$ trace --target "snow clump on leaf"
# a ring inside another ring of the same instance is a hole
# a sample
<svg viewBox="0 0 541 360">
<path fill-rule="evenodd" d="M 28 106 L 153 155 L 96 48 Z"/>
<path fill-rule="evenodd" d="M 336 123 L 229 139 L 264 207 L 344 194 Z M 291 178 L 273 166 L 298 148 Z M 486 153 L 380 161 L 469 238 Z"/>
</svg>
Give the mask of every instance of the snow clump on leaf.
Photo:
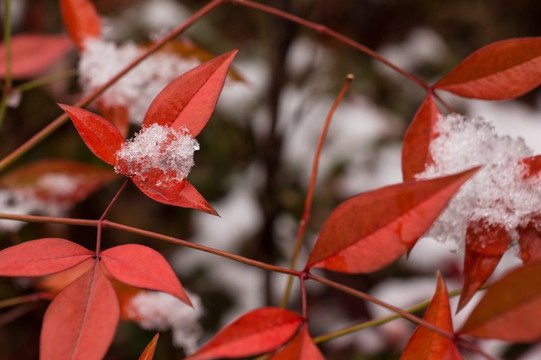
<svg viewBox="0 0 541 360">
<path fill-rule="evenodd" d="M 522 138 L 514 139 L 508 136 L 501 136 L 497 134 L 492 124 L 480 117 L 472 119 L 456 114 L 440 116 L 434 130 L 437 136 L 430 144 L 430 152 L 434 163 L 428 165 L 424 172 L 417 174 L 417 179 L 428 179 L 456 173 L 479 165 L 483 166 L 474 177 L 465 183 L 426 235 L 441 241 L 453 240 L 463 247 L 467 226 L 472 221 L 483 220 L 489 224 L 500 224 L 515 238 L 514 229 L 518 226 L 525 225 L 535 218 L 541 208 L 541 196 L 538 185 L 523 178 L 527 170 L 522 160 L 533 155 L 533 151 L 527 146 Z"/>
</svg>

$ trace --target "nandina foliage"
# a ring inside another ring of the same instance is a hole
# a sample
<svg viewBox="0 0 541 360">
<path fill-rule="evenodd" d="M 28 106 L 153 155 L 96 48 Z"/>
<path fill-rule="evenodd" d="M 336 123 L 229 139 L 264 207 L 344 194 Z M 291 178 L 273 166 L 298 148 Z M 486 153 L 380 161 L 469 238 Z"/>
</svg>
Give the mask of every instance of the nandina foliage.
<svg viewBox="0 0 541 360">
<path fill-rule="evenodd" d="M 159 333 L 157 333 L 149 343 L 139 358 L 139 360 L 152 360 L 154 356 L 154 354 L 157 344 L 159 337 Z"/>
<path fill-rule="evenodd" d="M 306 265 L 306 269 L 317 267 L 348 273 L 367 273 L 383 268 L 396 260 L 414 246 L 416 242 L 428 229 L 463 183 L 476 173 L 478 167 L 457 174 L 429 180 L 411 181 L 385 187 L 361 194 L 347 200 L 338 206 L 329 217 L 323 226 Z"/>
<path fill-rule="evenodd" d="M 303 360 L 324 360 L 323 356 L 313 341 L 308 332 L 308 328 L 305 322 L 301 327 L 297 334 L 282 348 L 275 353 L 271 358 L 271 360 L 288 360 L 292 359 Z"/>
<path fill-rule="evenodd" d="M 424 327 L 420 324 L 414 332 L 408 342 L 400 360 L 461 360 L 463 359 L 453 340 Z M 443 278 L 439 272 L 437 274 L 437 285 L 435 293 L 430 304 L 425 313 L 423 320 L 435 325 L 442 330 L 452 335 L 453 333 L 453 326 L 447 289 Z"/>
<path fill-rule="evenodd" d="M 86 39 L 99 37 L 101 33 L 101 22 L 97 13 L 91 1 L 87 0 L 60 0 L 60 7 L 64 24 L 68 33 L 80 50 L 84 50 L 84 42 Z"/>
<path fill-rule="evenodd" d="M 224 357 L 245 357 L 267 352 L 271 351 L 286 343 L 297 331 L 303 320 L 302 316 L 293 312 L 284 309 L 267 307 L 248 312 L 224 328 L 213 338 L 206 344 L 201 347 L 197 352 L 187 358 L 186 360 L 197 360 L 214 359 Z"/>
</svg>

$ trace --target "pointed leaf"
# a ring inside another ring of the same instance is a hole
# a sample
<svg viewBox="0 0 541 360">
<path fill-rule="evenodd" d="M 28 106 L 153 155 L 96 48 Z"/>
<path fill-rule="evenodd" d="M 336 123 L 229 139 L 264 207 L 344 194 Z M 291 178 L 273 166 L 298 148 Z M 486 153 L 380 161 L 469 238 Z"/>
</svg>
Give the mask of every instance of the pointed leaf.
<svg viewBox="0 0 541 360">
<path fill-rule="evenodd" d="M 52 302 L 45 313 L 41 332 L 40 347 L 41 354 L 40 359 L 44 360 L 53 359 L 65 359 L 98 360 L 103 358 L 114 336 L 119 318 L 119 306 L 113 287 L 102 272 L 97 262 L 95 260 L 92 268 L 64 289 Z"/>
<path fill-rule="evenodd" d="M 84 142 L 95 155 L 102 160 L 107 163 L 114 166 L 116 162 L 115 155 L 125 141 L 119 131 L 109 122 L 100 116 L 82 109 L 66 105 L 59 105 L 71 118 L 79 133 Z"/>
<path fill-rule="evenodd" d="M 541 261 L 541 235 L 540 231 L 541 217 L 539 215 L 535 218 L 526 225 L 517 227 L 518 237 L 519 235 L 518 241 L 520 249 L 520 253 L 522 261 L 526 264 Z"/>
<path fill-rule="evenodd" d="M 101 31 L 101 26 L 99 17 L 94 6 L 90 0 L 60 0 L 60 8 L 64 24 L 68 33 L 80 50 L 84 50 L 84 40 L 91 38 L 99 38 Z"/>
<path fill-rule="evenodd" d="M 148 247 L 136 244 L 127 244 L 108 249 L 100 253 L 102 263 L 113 277 L 118 280 L 132 286 L 165 292 L 175 296 L 189 305 L 192 305 L 178 278 L 165 258 L 158 252 Z"/>
<path fill-rule="evenodd" d="M 73 48 L 73 44 L 68 37 L 61 35 L 23 34 L 13 35 L 11 42 L 11 55 L 12 59 L 11 66 L 11 75 L 13 79 L 22 79 L 34 77 L 45 70 L 52 65 L 70 50 Z M 4 78 L 6 74 L 6 67 L 5 58 L 3 54 L 0 58 L 0 77 Z M 3 42 L 0 46 L 0 54 L 6 53 Z"/>
<path fill-rule="evenodd" d="M 306 265 L 306 269 L 317 267 L 348 273 L 368 273 L 379 269 L 395 261 L 409 249 L 413 247 L 415 243 L 430 227 L 463 183 L 467 181 L 479 168 L 475 168 L 457 174 L 428 180 L 407 182 L 389 186 L 355 196 L 339 205 L 325 222 Z"/>
<path fill-rule="evenodd" d="M 119 131 L 124 138 L 127 136 L 129 129 L 129 111 L 127 107 L 123 105 L 107 105 L 99 98 L 97 102 L 98 107 L 104 118 L 113 124 Z"/>
<path fill-rule="evenodd" d="M 541 313 L 541 263 L 535 262 L 515 269 L 496 282 L 491 285 L 480 302 L 472 312 L 459 333 L 471 335 L 482 338 L 498 339 L 513 342 L 529 342 L 541 339 L 541 323 L 538 318 L 537 314 Z"/>
<path fill-rule="evenodd" d="M 497 224 L 492 224 L 484 220 L 478 220 L 468 224 L 466 235 L 466 244 L 464 264 L 464 282 L 457 310 L 457 312 L 461 310 L 491 275 L 497 266 L 508 247 L 510 241 L 510 237 L 504 226 Z"/>
<path fill-rule="evenodd" d="M 44 238 L 42 239 L 28 241 L 5 249 L 0 252 L 0 276 L 42 276 L 62 271 L 73 267 L 94 256 L 93 252 L 77 244 L 67 240 L 58 238 Z"/>
<path fill-rule="evenodd" d="M 191 208 L 203 211 L 213 215 L 219 215 L 212 207 L 193 186 L 191 183 L 186 180 L 182 181 L 182 187 L 179 182 L 178 186 L 172 186 L 165 188 L 160 186 L 155 182 L 151 182 L 141 176 L 133 176 L 131 179 L 138 188 L 146 195 L 152 199 L 161 203 L 174 206 Z"/>
<path fill-rule="evenodd" d="M 139 360 L 152 360 L 154 355 L 155 350 L 158 340 L 159 336 L 158 332 L 153 338 L 149 344 L 147 346 L 139 358 Z"/>
<path fill-rule="evenodd" d="M 430 142 L 437 136 L 434 131 L 434 126 L 438 120 L 438 116 L 441 114 L 430 92 L 414 117 L 404 136 L 402 151 L 402 167 L 403 177 L 405 181 L 415 179 L 415 175 L 424 171 L 426 167 L 433 162 L 429 149 Z"/>
<path fill-rule="evenodd" d="M 401 357 L 401 360 L 461 360 L 463 359 L 453 341 L 437 333 L 422 326 L 418 326 L 411 337 Z M 448 294 L 445 283 L 439 271 L 437 274 L 437 286 L 436 291 L 428 308 L 427 309 L 423 319 L 432 324 L 436 325 L 440 328 L 448 332 L 453 333 L 453 328 Z"/>
<path fill-rule="evenodd" d="M 188 357 L 186 360 L 198 360 L 211 359 L 223 357 L 245 357 L 274 350 L 291 338 L 295 333 L 303 320 L 301 316 L 290 311 L 278 308 L 267 307 L 252 311 L 242 316 L 224 328 L 212 339 L 194 354 Z"/>
<path fill-rule="evenodd" d="M 323 356 L 313 341 L 308 332 L 307 326 L 305 324 L 288 344 L 273 355 L 271 360 L 324 360 Z"/>
<path fill-rule="evenodd" d="M 541 84 L 541 37 L 519 38 L 495 42 L 476 51 L 464 60 L 434 86 L 435 89 L 442 89 L 464 97 L 492 100 L 499 100 L 510 99 L 525 94 Z"/>
<path fill-rule="evenodd" d="M 156 123 L 163 126 L 167 125 L 177 129 L 184 127 L 188 129 L 191 136 L 196 137 L 207 123 L 215 107 L 230 65 L 238 50 L 234 50 L 207 62 L 182 75 L 173 81 L 161 91 L 151 104 L 144 118 L 143 127 Z"/>
<path fill-rule="evenodd" d="M 53 205 L 59 205 L 63 207 L 69 207 L 83 200 L 90 194 L 117 177 L 117 175 L 109 168 L 105 169 L 80 162 L 57 159 L 47 159 L 33 162 L 17 169 L 0 178 L 0 186 L 18 192 L 23 193 L 26 197 L 35 199 Z"/>
</svg>

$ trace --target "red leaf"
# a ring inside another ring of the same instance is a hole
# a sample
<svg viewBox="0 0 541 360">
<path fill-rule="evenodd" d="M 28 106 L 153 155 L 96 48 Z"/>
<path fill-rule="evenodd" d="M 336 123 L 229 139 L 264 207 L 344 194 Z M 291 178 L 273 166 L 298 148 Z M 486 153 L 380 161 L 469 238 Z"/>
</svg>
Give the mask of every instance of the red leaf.
<svg viewBox="0 0 541 360">
<path fill-rule="evenodd" d="M 527 224 L 526 226 L 521 226 L 517 227 L 517 231 L 519 236 L 518 241 L 520 248 L 521 257 L 522 261 L 526 264 L 541 261 L 541 234 L 539 230 L 539 225 L 536 225 L 541 223 L 541 218 L 538 216 Z"/>
<path fill-rule="evenodd" d="M 59 105 L 71 118 L 79 133 L 84 142 L 95 155 L 102 160 L 107 163 L 114 166 L 116 163 L 116 153 L 125 141 L 119 131 L 109 122 L 100 116 L 82 109 L 66 105 Z"/>
<path fill-rule="evenodd" d="M 12 58 L 11 67 L 11 75 L 13 79 L 21 79 L 34 77 L 45 70 L 70 50 L 73 46 L 69 38 L 63 35 L 23 34 L 14 35 L 11 41 L 11 54 Z M 3 54 L 0 58 L 0 77 L 4 78 L 6 74 L 6 67 L 5 58 Z M 0 46 L 0 54 L 6 53 L 3 42 Z"/>
<path fill-rule="evenodd" d="M 152 360 L 154 355 L 155 350 L 158 340 L 159 336 L 158 332 L 153 338 L 149 344 L 147 346 L 139 358 L 139 360 Z"/>
<path fill-rule="evenodd" d="M 497 224 L 491 224 L 484 220 L 479 220 L 468 224 L 466 236 L 466 244 L 464 264 L 464 282 L 457 310 L 457 312 L 461 310 L 491 275 L 499 263 L 501 258 L 507 249 L 510 241 L 510 237 L 504 226 Z"/>
<path fill-rule="evenodd" d="M 400 360 L 459 360 L 463 359 L 453 341 L 437 333 L 422 326 L 418 326 L 410 338 L 402 355 Z M 436 291 L 423 319 L 450 333 L 453 333 L 453 328 L 449 301 L 448 294 L 445 283 L 439 272 L 437 274 L 437 286 Z"/>
<path fill-rule="evenodd" d="M 224 357 L 245 357 L 274 350 L 291 338 L 295 333 L 303 320 L 301 316 L 290 311 L 278 308 L 267 307 L 252 311 L 242 316 L 235 321 L 224 328 L 212 339 L 194 354 L 188 357 L 186 360 L 200 360 Z"/>
<path fill-rule="evenodd" d="M 41 276 L 56 273 L 73 267 L 94 256 L 93 252 L 77 244 L 67 240 L 58 238 L 45 238 L 41 239 L 29 241 L 4 249 L 0 253 L 0 276 Z"/>
<path fill-rule="evenodd" d="M 185 127 L 189 130 L 191 136 L 196 137 L 206 125 L 215 107 L 230 65 L 238 50 L 234 50 L 198 66 L 174 80 L 161 91 L 151 104 L 144 118 L 143 127 L 156 123 L 163 126 L 167 125 L 177 129 Z"/>
<path fill-rule="evenodd" d="M 464 60 L 433 87 L 437 89 L 442 89 L 464 97 L 492 100 L 499 100 L 510 99 L 524 94 L 541 84 L 541 37 L 512 39 L 496 42 L 479 49 Z"/>
<path fill-rule="evenodd" d="M 165 292 L 175 296 L 189 305 L 192 305 L 181 284 L 173 270 L 165 258 L 158 252 L 148 247 L 136 244 L 128 244 L 111 248 L 100 253 L 102 263 L 113 277 L 117 280 L 132 286 Z"/>
<path fill-rule="evenodd" d="M 482 338 L 498 339 L 513 342 L 531 342 L 541 338 L 541 323 L 537 315 L 541 312 L 541 263 L 535 262 L 515 269 L 496 282 L 491 285 L 480 302 L 472 312 L 459 333 L 471 335 Z"/>
<path fill-rule="evenodd" d="M 415 179 L 415 175 L 424 171 L 427 166 L 434 162 L 430 154 L 429 147 L 430 143 L 437 135 L 434 131 L 434 126 L 438 120 L 438 116 L 441 114 L 435 102 L 431 93 L 429 93 L 413 119 L 404 136 L 402 151 L 402 167 L 403 177 L 405 181 Z"/>
<path fill-rule="evenodd" d="M 414 246 L 415 242 L 427 231 L 463 183 L 467 181 L 479 168 L 475 168 L 457 174 L 428 180 L 407 182 L 389 186 L 355 196 L 339 205 L 325 222 L 306 265 L 306 269 L 317 267 L 349 273 L 365 273 L 377 270 L 393 262 Z"/>
<path fill-rule="evenodd" d="M 123 105 L 105 105 L 103 101 L 99 98 L 97 102 L 98 107 L 104 118 L 113 124 L 119 131 L 123 137 L 127 136 L 129 129 L 129 111 L 127 107 Z"/>
<path fill-rule="evenodd" d="M 93 267 L 64 289 L 51 303 L 45 314 L 41 334 L 40 347 L 41 351 L 40 359 L 44 360 L 53 359 L 73 359 L 98 360 L 103 358 L 114 336 L 119 317 L 119 306 L 113 287 L 102 272 L 97 262 L 95 261 Z"/>
<path fill-rule="evenodd" d="M 48 159 L 46 160 L 40 160 L 24 166 L 13 171 L 0 178 L 0 186 L 23 193 L 28 197 L 31 197 L 47 203 L 69 207 L 85 199 L 87 196 L 118 176 L 110 168 L 105 169 L 74 161 L 55 159 Z"/>
<path fill-rule="evenodd" d="M 309 334 L 306 324 L 305 324 L 287 345 L 275 353 L 271 360 L 324 360 L 323 356 L 315 344 Z"/>
<path fill-rule="evenodd" d="M 60 8 L 64 24 L 68 33 L 81 51 L 84 47 L 84 41 L 89 38 L 99 38 L 101 31 L 101 26 L 99 17 L 94 6 L 90 0 L 60 0 Z"/>
<path fill-rule="evenodd" d="M 523 175 L 523 179 L 530 179 L 536 177 L 538 177 L 541 173 L 541 155 L 536 155 L 534 156 L 533 156 L 522 159 L 520 163 L 522 164 L 524 170 Z"/>
<path fill-rule="evenodd" d="M 218 214 L 193 186 L 192 184 L 185 179 L 182 182 L 182 186 L 180 183 L 176 186 L 172 186 L 165 188 L 157 185 L 157 181 L 151 181 L 141 176 L 133 176 L 131 179 L 138 188 L 146 195 L 152 199 L 161 203 L 174 206 L 191 208 L 203 211 L 213 215 L 218 215 Z"/>
</svg>

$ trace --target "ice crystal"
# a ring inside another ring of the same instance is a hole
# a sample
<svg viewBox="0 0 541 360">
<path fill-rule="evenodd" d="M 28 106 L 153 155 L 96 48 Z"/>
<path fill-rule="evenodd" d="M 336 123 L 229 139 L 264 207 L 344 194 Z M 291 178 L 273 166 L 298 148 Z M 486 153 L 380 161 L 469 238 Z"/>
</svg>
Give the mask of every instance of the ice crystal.
<svg viewBox="0 0 541 360">
<path fill-rule="evenodd" d="M 513 236 L 513 231 L 517 226 L 526 224 L 536 215 L 541 207 L 541 196 L 538 186 L 534 183 L 523 179 L 524 169 L 521 160 L 532 155 L 532 151 L 526 145 L 522 138 L 514 139 L 508 136 L 499 136 L 493 126 L 482 118 L 470 119 L 457 114 L 440 116 L 435 128 L 437 136 L 430 144 L 430 151 L 434 163 L 426 168 L 424 172 L 417 175 L 417 179 L 427 179 L 456 173 L 479 165 L 483 166 L 474 177 L 465 183 L 426 235 L 442 241 L 453 240 L 462 246 L 467 227 L 469 222 L 483 219 L 489 223 L 503 225 Z"/>
</svg>

